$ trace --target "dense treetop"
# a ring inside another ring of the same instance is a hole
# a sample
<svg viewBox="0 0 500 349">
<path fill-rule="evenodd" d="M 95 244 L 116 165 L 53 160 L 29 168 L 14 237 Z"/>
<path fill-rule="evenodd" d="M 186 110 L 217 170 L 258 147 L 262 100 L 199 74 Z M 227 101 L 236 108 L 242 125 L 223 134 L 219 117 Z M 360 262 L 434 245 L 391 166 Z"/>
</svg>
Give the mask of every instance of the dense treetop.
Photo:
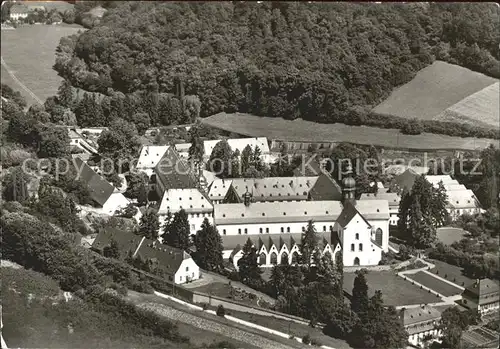
<svg viewBox="0 0 500 349">
<path fill-rule="evenodd" d="M 387 96 L 394 87 L 409 81 L 416 72 L 436 59 L 444 60 L 496 77 L 500 76 L 498 65 L 500 35 L 496 28 L 499 18 L 499 9 L 493 4 L 442 3 L 382 4 L 342 3 L 271 2 L 118 2 L 110 6 L 100 23 L 77 38 L 62 40 L 55 68 L 76 87 L 107 94 L 117 91 L 127 94 L 138 91 L 155 91 L 173 93 L 179 79 L 184 82 L 186 95 L 197 95 L 201 102 L 201 116 L 207 116 L 223 110 L 249 112 L 256 114 L 290 118 L 300 117 L 321 122 L 339 122 L 349 115 L 354 106 L 372 107 Z"/>
</svg>

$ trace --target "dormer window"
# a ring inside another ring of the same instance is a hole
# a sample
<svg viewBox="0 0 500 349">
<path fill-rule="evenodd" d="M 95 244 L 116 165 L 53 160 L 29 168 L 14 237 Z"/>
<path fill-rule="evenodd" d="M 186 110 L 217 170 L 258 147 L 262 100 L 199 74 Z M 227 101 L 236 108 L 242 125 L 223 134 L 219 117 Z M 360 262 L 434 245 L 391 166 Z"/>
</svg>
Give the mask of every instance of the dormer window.
<svg viewBox="0 0 500 349">
<path fill-rule="evenodd" d="M 265 213 L 263 211 L 262 216 L 265 216 Z"/>
<path fill-rule="evenodd" d="M 286 214 L 286 212 L 283 212 L 284 217 Z"/>
<path fill-rule="evenodd" d="M 305 211 L 304 214 L 307 215 L 307 211 Z"/>
<path fill-rule="evenodd" d="M 244 213 L 242 213 L 241 216 L 244 217 Z"/>
<path fill-rule="evenodd" d="M 224 215 L 223 213 L 222 217 L 226 217 L 225 213 Z"/>
</svg>

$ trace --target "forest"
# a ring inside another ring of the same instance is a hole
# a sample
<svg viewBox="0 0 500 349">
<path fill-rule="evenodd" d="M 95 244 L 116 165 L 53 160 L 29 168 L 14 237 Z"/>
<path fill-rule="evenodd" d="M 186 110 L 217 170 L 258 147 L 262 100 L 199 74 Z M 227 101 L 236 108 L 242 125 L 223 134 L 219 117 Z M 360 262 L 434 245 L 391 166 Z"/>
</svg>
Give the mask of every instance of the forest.
<svg viewBox="0 0 500 349">
<path fill-rule="evenodd" d="M 369 110 L 389 95 L 394 88 L 411 80 L 417 72 L 437 59 L 460 65 L 494 77 L 500 77 L 499 56 L 498 8 L 492 3 L 384 3 L 380 4 L 304 2 L 234 2 L 116 2 L 101 4 L 109 9 L 98 24 L 78 37 L 62 39 L 57 54 L 55 69 L 75 87 L 109 96 L 120 94 L 147 94 L 154 101 L 145 112 L 150 114 L 152 124 L 167 124 L 177 121 L 154 117 L 158 110 L 158 95 L 175 94 L 179 89 L 179 83 L 184 86 L 186 95 L 197 96 L 201 102 L 200 116 L 204 117 L 221 111 L 232 112 L 236 111 L 289 119 L 301 118 L 324 123 L 374 124 L 380 127 L 391 123 L 393 128 L 399 123 L 370 114 Z M 453 132 L 463 136 L 493 136 L 481 129 L 462 127 L 448 131 L 446 125 L 432 127 L 424 125 L 425 132 Z M 418 132 L 418 128 L 406 130 L 410 133 Z M 403 130 L 409 127 L 399 125 Z"/>
</svg>

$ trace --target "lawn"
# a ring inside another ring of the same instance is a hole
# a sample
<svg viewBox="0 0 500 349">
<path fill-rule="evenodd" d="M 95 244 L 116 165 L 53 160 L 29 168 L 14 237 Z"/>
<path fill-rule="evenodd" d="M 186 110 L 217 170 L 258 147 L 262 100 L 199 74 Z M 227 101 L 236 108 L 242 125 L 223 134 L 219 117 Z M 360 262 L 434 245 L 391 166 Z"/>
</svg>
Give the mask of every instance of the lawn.
<svg viewBox="0 0 500 349">
<path fill-rule="evenodd" d="M 37 102 L 37 99 L 32 96 L 27 90 L 32 91 L 37 98 L 43 102 L 47 97 L 55 95 L 62 79 L 52 67 L 55 62 L 55 50 L 61 38 L 76 33 L 84 28 L 76 25 L 23 25 L 14 30 L 1 30 L 1 51 L 3 62 L 2 61 L 1 82 L 7 84 L 16 90 L 19 90 L 26 99 L 29 105 Z M 27 88 L 25 89 L 7 72 L 4 62 L 15 77 Z"/>
<path fill-rule="evenodd" d="M 214 282 L 209 284 L 194 288 L 190 289 L 194 291 L 226 299 L 230 299 L 253 306 L 257 306 L 257 297 L 244 291 L 237 288 L 232 287 L 225 283 L 219 282 Z"/>
<path fill-rule="evenodd" d="M 411 274 L 405 275 L 409 278 L 445 296 L 451 296 L 461 294 L 462 290 L 437 278 L 422 271 L 415 274 Z"/>
<path fill-rule="evenodd" d="M 485 108 L 478 105 L 473 101 L 482 101 L 488 104 L 498 105 L 498 94 L 488 92 L 480 94 L 484 98 L 473 98 L 469 102 L 465 101 L 457 105 L 461 101 L 498 81 L 495 79 L 459 66 L 439 61 L 436 61 L 431 65 L 419 71 L 414 79 L 393 91 L 389 97 L 372 110 L 378 114 L 396 116 L 410 119 L 415 118 L 425 120 L 433 120 L 449 108 L 460 115 L 475 116 L 476 120 L 480 121 Z M 488 116 L 484 121 L 491 120 Z M 495 124 L 498 128 L 498 118 Z M 461 121 L 458 117 L 454 121 Z M 453 108 L 454 104 L 458 106 Z"/>
<path fill-rule="evenodd" d="M 416 304 L 423 304 L 441 302 L 440 298 L 421 289 L 417 286 L 411 284 L 411 282 L 403 280 L 403 278 L 399 277 L 392 271 L 382 271 L 378 272 L 374 271 L 370 271 L 366 276 L 370 297 L 374 294 L 376 290 L 381 290 L 382 292 L 384 303 L 387 305 L 398 306 Z M 351 295 L 355 276 L 355 273 L 344 273 L 344 291 Z"/>
<path fill-rule="evenodd" d="M 463 229 L 451 227 L 444 227 L 437 229 L 437 237 L 439 241 L 446 245 L 450 245 L 454 243 L 459 241 L 464 238 L 466 233 Z"/>
<path fill-rule="evenodd" d="M 372 145 L 384 147 L 418 150 L 452 149 L 471 150 L 488 147 L 491 143 L 498 145 L 498 140 L 472 138 L 465 138 L 426 133 L 418 135 L 405 135 L 395 129 L 386 129 L 364 126 L 351 126 L 343 124 L 322 124 L 300 119 L 292 120 L 286 120 L 281 118 L 261 117 L 255 115 L 240 113 L 219 113 L 201 120 L 205 125 L 231 132 L 252 137 L 261 136 L 273 140 L 304 142 L 348 142 L 358 144 Z"/>
<path fill-rule="evenodd" d="M 436 266 L 429 271 L 444 278 L 446 275 L 446 279 L 451 281 L 462 287 L 466 287 L 474 283 L 474 280 L 463 275 L 462 272 L 462 268 L 457 266 L 452 265 L 441 261 L 435 260 L 427 260 Z"/>
<path fill-rule="evenodd" d="M 266 316 L 231 310 L 226 310 L 226 314 L 250 322 L 282 332 L 290 334 L 297 338 L 302 338 L 308 333 L 312 339 L 316 340 L 323 345 L 335 348 L 352 348 L 345 341 L 328 336 L 322 333 L 320 329 L 311 327 L 271 316 Z"/>
</svg>

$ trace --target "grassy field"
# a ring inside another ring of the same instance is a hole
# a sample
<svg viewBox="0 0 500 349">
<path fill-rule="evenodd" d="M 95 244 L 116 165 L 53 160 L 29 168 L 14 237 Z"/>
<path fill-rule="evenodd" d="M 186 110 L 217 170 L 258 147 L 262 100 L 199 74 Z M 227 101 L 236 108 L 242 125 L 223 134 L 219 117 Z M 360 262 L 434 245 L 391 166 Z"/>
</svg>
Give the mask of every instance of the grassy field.
<svg viewBox="0 0 500 349">
<path fill-rule="evenodd" d="M 56 282 L 42 274 L 27 270 L 2 267 L 1 272 L 3 337 L 9 347 L 14 348 L 150 348 L 193 348 L 190 344 L 173 343 L 152 335 L 132 321 L 121 316 L 97 311 L 90 305 L 77 299 L 66 302 Z M 68 326 L 72 327 L 72 333 Z"/>
<path fill-rule="evenodd" d="M 261 117 L 253 115 L 240 113 L 219 113 L 201 120 L 202 124 L 251 137 L 263 136 L 271 140 L 277 140 L 303 142 L 346 142 L 385 147 L 418 150 L 452 149 L 463 150 L 473 150 L 487 147 L 492 143 L 498 146 L 498 140 L 454 137 L 443 135 L 424 133 L 417 135 L 404 135 L 399 130 L 362 126 L 350 126 L 343 124 L 320 124 L 300 119 L 290 120 L 268 117 Z"/>
<path fill-rule="evenodd" d="M 429 271 L 444 278 L 446 275 L 447 277 L 446 279 L 451 281 L 462 287 L 467 287 L 475 281 L 467 277 L 462 274 L 462 268 L 457 266 L 451 265 L 447 263 L 441 261 L 433 260 L 428 261 L 435 264 L 435 268 L 434 268 Z"/>
<path fill-rule="evenodd" d="M 319 329 L 289 321 L 288 321 L 270 316 L 265 316 L 232 310 L 226 310 L 226 314 L 236 317 L 243 320 L 264 326 L 284 333 L 288 333 L 297 338 L 302 338 L 308 333 L 312 339 L 316 340 L 323 345 L 336 348 L 352 348 L 346 342 L 326 335 Z"/>
<path fill-rule="evenodd" d="M 498 128 L 500 117 L 499 84 L 498 82 L 484 88 L 481 90 L 465 98 L 459 102 L 446 109 L 445 111 L 434 118 L 435 120 L 466 123 L 486 127 L 491 127 Z"/>
<path fill-rule="evenodd" d="M 462 290 L 443 281 L 435 277 L 424 272 L 421 271 L 415 274 L 411 274 L 407 275 L 407 277 L 447 297 L 460 294 L 462 293 Z M 453 282 L 453 279 L 449 280 Z"/>
<path fill-rule="evenodd" d="M 58 75 L 52 67 L 55 62 L 55 50 L 61 38 L 77 32 L 83 28 L 76 25 L 27 25 L 21 26 L 14 30 L 1 30 L 1 48 L 2 60 L 1 82 L 7 84 L 13 88 L 20 91 L 27 100 L 28 104 L 37 103 L 37 99 L 32 96 L 27 90 L 31 91 L 39 100 L 44 101 L 47 97 L 55 95 L 62 79 Z M 18 80 L 10 75 L 8 69 Z"/>
<path fill-rule="evenodd" d="M 404 305 L 432 303 L 441 301 L 441 299 L 435 295 L 431 294 L 424 290 L 399 277 L 391 271 L 384 271 L 378 272 L 374 271 L 370 271 L 366 276 L 370 297 L 374 294 L 376 290 L 381 290 L 382 292 L 384 303 L 387 305 L 400 306 Z M 344 290 L 351 295 L 354 282 L 355 273 L 344 273 Z"/>
<path fill-rule="evenodd" d="M 485 122 L 490 122 L 492 113 L 498 113 L 498 93 L 485 93 L 479 94 L 486 100 L 475 97 L 461 104 L 459 102 L 498 81 L 495 79 L 459 66 L 437 61 L 418 72 L 413 80 L 393 91 L 389 97 L 372 110 L 378 114 L 426 120 L 432 120 L 449 108 L 459 103 L 453 110 L 459 113 L 467 111 L 464 115 Z M 474 105 L 476 101 L 482 100 L 497 106 L 497 111 L 490 110 L 490 107 Z M 484 119 L 482 114 L 486 110 L 490 111 Z M 454 116 L 452 121 L 464 121 Z M 498 127 L 498 117 L 494 126 Z"/>
<path fill-rule="evenodd" d="M 459 228 L 449 227 L 444 227 L 437 229 L 437 236 L 438 240 L 444 244 L 449 245 L 454 244 L 452 243 L 457 242 L 464 238 L 466 233 L 465 231 Z"/>
</svg>

